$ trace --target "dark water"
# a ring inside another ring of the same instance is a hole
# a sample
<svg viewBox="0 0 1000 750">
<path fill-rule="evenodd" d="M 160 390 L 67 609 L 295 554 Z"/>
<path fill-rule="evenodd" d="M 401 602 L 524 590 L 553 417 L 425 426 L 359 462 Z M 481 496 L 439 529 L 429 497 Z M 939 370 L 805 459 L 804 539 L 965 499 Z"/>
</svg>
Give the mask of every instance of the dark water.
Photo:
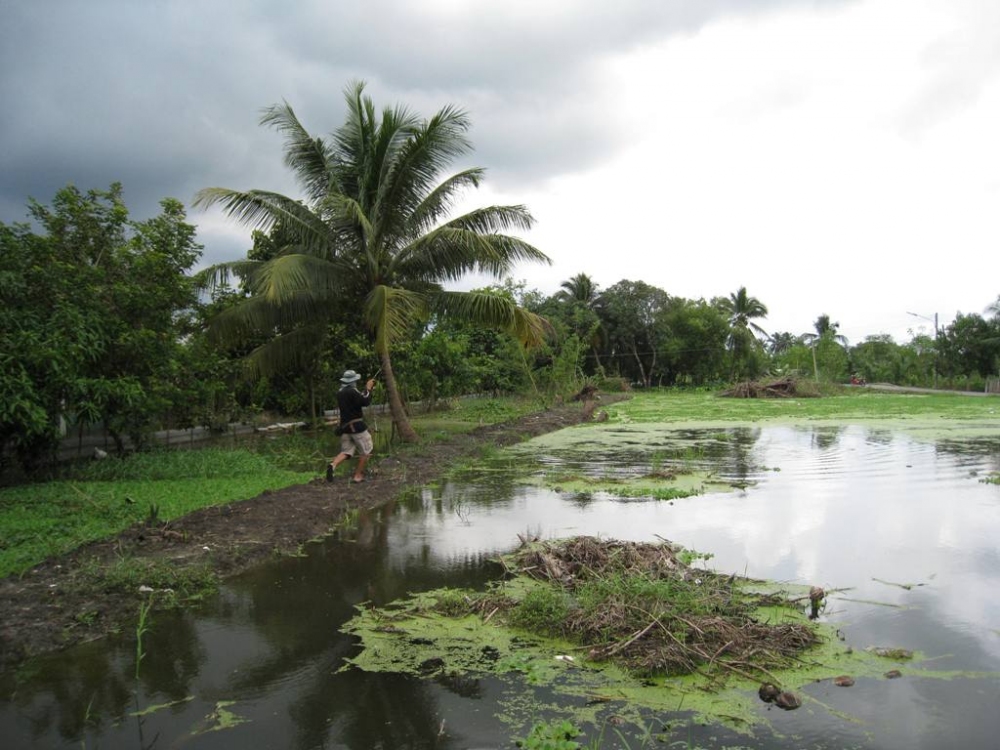
<svg viewBox="0 0 1000 750">
<path fill-rule="evenodd" d="M 498 574 L 491 558 L 516 546 L 519 532 L 554 538 L 578 534 L 651 541 L 661 536 L 715 556 L 707 565 L 720 571 L 849 590 L 830 598 L 824 618 L 837 624 L 850 644 L 901 647 L 934 657 L 924 667 L 954 674 L 953 679 L 860 680 L 854 688 L 807 687 L 812 701 L 796 712 L 768 712 L 772 727 L 746 737 L 676 716 L 677 728 L 653 747 L 912 748 L 994 748 L 1000 746 L 1000 678 L 1000 664 L 1000 487 L 978 481 L 1000 467 L 1000 437 L 919 441 L 904 434 L 859 427 L 772 427 L 638 434 L 597 459 L 556 445 L 536 449 L 545 465 L 609 475 L 637 473 L 674 462 L 709 469 L 744 489 L 666 502 L 629 500 L 517 487 L 499 466 L 476 480 L 427 491 L 359 519 L 357 528 L 308 547 L 308 556 L 275 561 L 225 585 L 219 597 L 197 613 L 156 616 L 136 680 L 134 633 L 76 648 L 3 678 L 0 729 L 1 747 L 148 748 L 502 748 L 527 732 L 531 714 L 512 726 L 497 708 L 528 694 L 544 702 L 566 701 L 514 679 L 423 679 L 340 670 L 357 645 L 337 631 L 361 602 L 386 603 L 411 592 L 440 586 L 480 586 Z M 631 749 L 641 747 L 639 737 L 625 735 Z M 627 746 L 607 735 L 603 747 Z"/>
</svg>

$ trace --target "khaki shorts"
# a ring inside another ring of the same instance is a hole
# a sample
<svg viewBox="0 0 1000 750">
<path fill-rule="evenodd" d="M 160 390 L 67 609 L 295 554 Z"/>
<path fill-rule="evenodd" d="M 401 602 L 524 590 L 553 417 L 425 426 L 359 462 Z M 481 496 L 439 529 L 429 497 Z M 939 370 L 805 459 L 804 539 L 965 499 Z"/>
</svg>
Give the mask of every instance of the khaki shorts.
<svg viewBox="0 0 1000 750">
<path fill-rule="evenodd" d="M 356 434 L 344 434 L 340 436 L 341 440 L 341 452 L 353 457 L 357 449 L 361 455 L 370 455 L 373 451 L 373 440 L 370 431 L 366 430 Z"/>
</svg>

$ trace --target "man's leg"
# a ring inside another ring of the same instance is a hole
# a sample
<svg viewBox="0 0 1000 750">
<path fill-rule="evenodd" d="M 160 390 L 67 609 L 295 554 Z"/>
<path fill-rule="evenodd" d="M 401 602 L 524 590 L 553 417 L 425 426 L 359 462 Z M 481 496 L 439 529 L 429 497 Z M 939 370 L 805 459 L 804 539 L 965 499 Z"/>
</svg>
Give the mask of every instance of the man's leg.
<svg viewBox="0 0 1000 750">
<path fill-rule="evenodd" d="M 351 457 L 348 453 L 340 452 L 328 465 L 326 475 L 326 480 L 332 483 L 334 472 L 337 466 L 345 460 Z"/>
<path fill-rule="evenodd" d="M 370 457 L 370 454 L 364 454 L 359 457 L 353 478 L 355 482 L 360 482 L 365 480 L 364 471 Z"/>
<path fill-rule="evenodd" d="M 353 482 L 361 482 L 365 480 L 364 470 L 374 450 L 373 441 L 370 432 L 366 430 L 354 436 L 354 443 L 358 449 L 358 462 L 353 477 Z"/>
</svg>

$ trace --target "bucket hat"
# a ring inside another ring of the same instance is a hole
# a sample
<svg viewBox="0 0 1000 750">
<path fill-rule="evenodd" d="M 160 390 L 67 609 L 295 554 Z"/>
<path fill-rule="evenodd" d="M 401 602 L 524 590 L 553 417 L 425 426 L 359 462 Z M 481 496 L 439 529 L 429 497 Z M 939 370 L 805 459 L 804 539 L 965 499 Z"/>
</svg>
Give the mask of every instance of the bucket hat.
<svg viewBox="0 0 1000 750">
<path fill-rule="evenodd" d="M 339 381 L 344 384 L 350 384 L 355 382 L 359 380 L 361 376 L 353 370 L 349 370 L 351 369 L 345 371 Z"/>
</svg>

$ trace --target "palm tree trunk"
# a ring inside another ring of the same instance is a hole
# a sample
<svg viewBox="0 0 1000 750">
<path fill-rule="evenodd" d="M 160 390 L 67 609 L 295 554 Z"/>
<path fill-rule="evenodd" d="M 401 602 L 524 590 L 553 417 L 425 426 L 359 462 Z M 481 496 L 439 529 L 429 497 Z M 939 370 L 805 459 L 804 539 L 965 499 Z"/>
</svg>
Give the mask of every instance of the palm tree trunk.
<svg viewBox="0 0 1000 750">
<path fill-rule="evenodd" d="M 403 404 L 391 364 L 391 359 L 388 350 L 383 350 L 378 352 L 393 421 L 401 439 L 405 442 L 417 442 L 418 436 L 410 423 Z"/>
</svg>

